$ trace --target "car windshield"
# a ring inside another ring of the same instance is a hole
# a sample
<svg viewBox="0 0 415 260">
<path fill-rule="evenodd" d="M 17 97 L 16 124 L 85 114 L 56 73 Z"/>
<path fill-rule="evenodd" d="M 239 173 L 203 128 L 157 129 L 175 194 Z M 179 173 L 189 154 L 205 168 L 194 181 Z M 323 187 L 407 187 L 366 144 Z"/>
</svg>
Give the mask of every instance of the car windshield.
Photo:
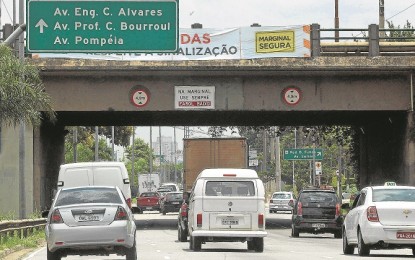
<svg viewBox="0 0 415 260">
<path fill-rule="evenodd" d="M 277 193 L 279 194 L 274 194 L 273 197 L 273 199 L 291 199 L 291 195 L 290 194 L 282 193 Z"/>
<path fill-rule="evenodd" d="M 78 188 L 74 189 L 62 190 L 56 199 L 55 206 L 62 206 L 75 204 L 96 203 L 104 203 L 123 204 L 119 194 L 115 188 L 87 188 Z"/>
<path fill-rule="evenodd" d="M 255 191 L 254 184 L 252 181 L 209 181 L 206 183 L 206 187 L 205 194 L 208 196 L 253 196 L 255 195 Z"/>
<path fill-rule="evenodd" d="M 373 194 L 373 202 L 379 202 L 396 201 L 415 202 L 415 189 L 374 189 Z"/>
</svg>

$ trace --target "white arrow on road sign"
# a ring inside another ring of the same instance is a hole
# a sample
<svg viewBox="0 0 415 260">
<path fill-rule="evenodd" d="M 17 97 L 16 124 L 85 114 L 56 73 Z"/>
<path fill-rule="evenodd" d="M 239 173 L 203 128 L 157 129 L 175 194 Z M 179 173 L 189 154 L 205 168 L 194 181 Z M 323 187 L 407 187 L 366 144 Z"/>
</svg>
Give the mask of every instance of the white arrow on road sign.
<svg viewBox="0 0 415 260">
<path fill-rule="evenodd" d="M 43 33 L 44 31 L 44 27 L 48 27 L 48 26 L 43 19 L 38 20 L 40 21 L 34 26 L 36 27 L 40 27 L 40 33 Z"/>
</svg>

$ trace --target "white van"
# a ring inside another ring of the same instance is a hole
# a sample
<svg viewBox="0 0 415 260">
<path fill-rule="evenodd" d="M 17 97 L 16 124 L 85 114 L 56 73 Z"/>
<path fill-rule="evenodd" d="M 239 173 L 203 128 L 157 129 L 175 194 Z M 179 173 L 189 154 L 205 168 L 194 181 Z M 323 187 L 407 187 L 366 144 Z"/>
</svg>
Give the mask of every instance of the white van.
<svg viewBox="0 0 415 260">
<path fill-rule="evenodd" d="M 129 206 L 131 207 L 131 191 L 129 178 L 127 170 L 123 162 L 83 162 L 79 163 L 72 163 L 61 165 L 60 168 L 57 186 L 58 190 L 62 188 L 81 186 L 118 186 L 123 193 Z"/>
<path fill-rule="evenodd" d="M 188 223 L 190 247 L 191 250 L 197 251 L 201 250 L 201 244 L 208 242 L 243 242 L 247 241 L 247 246 L 248 250 L 254 250 L 258 252 L 263 252 L 264 244 L 264 239 L 267 235 L 265 228 L 265 193 L 263 184 L 254 170 L 246 169 L 205 169 L 198 176 L 193 186 L 189 199 Z"/>
</svg>

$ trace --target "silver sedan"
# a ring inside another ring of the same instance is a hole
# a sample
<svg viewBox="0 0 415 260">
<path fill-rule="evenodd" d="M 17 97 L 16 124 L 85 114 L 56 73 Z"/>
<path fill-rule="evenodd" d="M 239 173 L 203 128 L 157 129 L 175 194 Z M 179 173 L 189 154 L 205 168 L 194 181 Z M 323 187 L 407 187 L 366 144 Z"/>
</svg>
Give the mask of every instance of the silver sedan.
<svg viewBox="0 0 415 260">
<path fill-rule="evenodd" d="M 59 259 L 68 255 L 108 255 L 112 254 L 125 255 L 127 260 L 136 260 L 137 256 L 136 243 L 135 239 L 136 227 L 133 215 L 127 204 L 122 193 L 118 187 L 92 186 L 81 187 L 62 189 L 56 194 L 54 201 L 48 213 L 46 228 L 45 228 L 47 244 L 47 260 L 54 260 Z"/>
</svg>

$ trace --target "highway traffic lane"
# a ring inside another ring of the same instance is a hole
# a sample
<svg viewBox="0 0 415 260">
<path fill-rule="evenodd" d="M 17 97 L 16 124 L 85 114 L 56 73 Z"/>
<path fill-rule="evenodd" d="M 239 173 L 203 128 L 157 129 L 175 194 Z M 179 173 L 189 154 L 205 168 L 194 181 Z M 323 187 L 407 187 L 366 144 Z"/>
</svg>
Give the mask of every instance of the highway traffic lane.
<svg viewBox="0 0 415 260">
<path fill-rule="evenodd" d="M 332 234 L 322 234 L 318 235 L 308 234 L 300 234 L 300 238 L 290 238 L 291 230 L 287 224 L 291 218 L 291 214 L 269 214 L 267 224 L 271 226 L 267 229 L 268 235 L 265 239 L 265 247 L 263 253 L 256 253 L 252 251 L 247 251 L 247 247 L 246 243 L 209 243 L 203 244 L 201 252 L 194 252 L 189 249 L 189 242 L 179 242 L 177 238 L 177 214 L 171 213 L 164 216 L 159 213 L 154 212 L 135 215 L 137 226 L 138 224 L 137 239 L 138 260 L 158 260 L 156 259 L 168 260 L 190 258 L 200 260 L 225 259 L 229 260 L 246 259 L 305 259 L 309 260 L 326 259 L 362 259 L 356 253 L 352 256 L 345 256 L 342 252 L 342 240 L 334 238 Z M 403 259 L 412 258 L 412 254 L 411 250 L 382 250 L 378 251 L 372 251 L 371 255 L 364 259 Z M 110 256 L 86 256 L 82 257 L 76 256 L 72 256 L 62 259 L 75 260 L 73 259 L 84 260 L 109 260 L 126 259 L 121 256 L 112 255 Z M 46 248 L 43 248 L 23 259 L 28 260 L 42 260 L 46 259 Z"/>
</svg>

